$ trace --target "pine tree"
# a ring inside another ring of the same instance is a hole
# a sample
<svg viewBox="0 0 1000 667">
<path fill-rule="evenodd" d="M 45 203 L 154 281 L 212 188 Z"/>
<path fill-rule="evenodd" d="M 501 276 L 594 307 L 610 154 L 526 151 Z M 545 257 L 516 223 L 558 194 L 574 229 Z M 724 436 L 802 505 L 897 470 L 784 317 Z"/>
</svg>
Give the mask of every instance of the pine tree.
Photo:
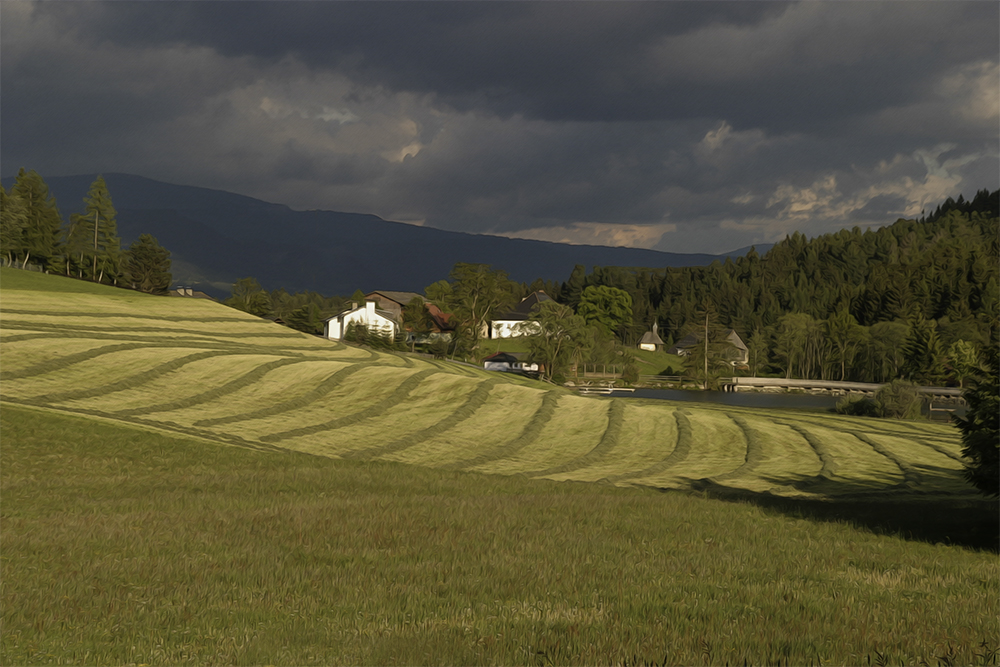
<svg viewBox="0 0 1000 667">
<path fill-rule="evenodd" d="M 987 359 L 969 388 L 962 393 L 969 407 L 965 418 L 954 418 L 962 433 L 963 455 L 969 462 L 965 466 L 965 477 L 987 496 L 1000 496 L 1000 433 L 996 416 L 1000 413 L 1000 355 L 995 337 L 985 353 Z"/>
<path fill-rule="evenodd" d="M 132 288 L 141 291 L 154 294 L 167 294 L 173 277 L 170 272 L 170 252 L 163 248 L 151 234 L 142 234 L 137 241 L 133 242 L 125 253 L 124 258 L 124 273 Z"/>
<path fill-rule="evenodd" d="M 73 214 L 67 240 L 72 252 L 80 257 L 78 269 L 81 273 L 89 263 L 90 279 L 100 283 L 106 274 L 112 276 L 113 282 L 117 282 L 121 261 L 120 240 L 117 235 L 116 220 L 116 213 L 103 176 L 98 176 L 91 186 L 87 196 L 84 200 L 85 212 L 81 214 Z"/>
<path fill-rule="evenodd" d="M 26 266 L 31 261 L 38 263 L 48 269 L 59 252 L 59 239 L 62 220 L 54 198 L 49 192 L 48 187 L 38 173 L 33 170 L 26 172 L 22 167 L 17 175 L 11 194 L 20 197 L 25 208 L 26 218 L 20 245 L 19 256 L 22 260 L 22 266 Z"/>
<path fill-rule="evenodd" d="M 23 200 L 19 194 L 15 192 L 9 193 L 0 185 L 0 254 L 5 255 L 10 263 L 22 251 L 24 231 L 27 223 L 27 211 Z"/>
</svg>

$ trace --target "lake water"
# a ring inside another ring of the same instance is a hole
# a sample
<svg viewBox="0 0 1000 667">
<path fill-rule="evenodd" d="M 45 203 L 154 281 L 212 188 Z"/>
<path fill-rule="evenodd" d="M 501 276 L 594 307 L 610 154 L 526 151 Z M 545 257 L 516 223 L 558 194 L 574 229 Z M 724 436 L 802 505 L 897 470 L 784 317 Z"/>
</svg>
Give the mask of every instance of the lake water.
<svg viewBox="0 0 1000 667">
<path fill-rule="evenodd" d="M 629 397 L 689 402 L 705 402 L 723 405 L 756 408 L 783 408 L 806 409 L 821 411 L 831 411 L 843 396 L 784 393 L 734 392 L 658 389 L 637 389 L 632 393 L 614 393 L 614 397 Z M 946 421 L 950 419 L 948 412 L 935 410 L 931 417 L 934 421 L 941 420 Z M 964 416 L 967 409 L 963 405 L 955 410 L 956 415 Z M 928 414 L 924 405 L 924 414 Z"/>
</svg>

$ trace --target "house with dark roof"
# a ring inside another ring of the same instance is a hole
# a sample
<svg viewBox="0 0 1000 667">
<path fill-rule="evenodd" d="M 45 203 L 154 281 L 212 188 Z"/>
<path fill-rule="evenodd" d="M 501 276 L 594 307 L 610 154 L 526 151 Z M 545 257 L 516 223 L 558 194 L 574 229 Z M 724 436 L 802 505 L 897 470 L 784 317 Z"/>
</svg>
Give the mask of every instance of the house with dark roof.
<svg viewBox="0 0 1000 667">
<path fill-rule="evenodd" d="M 639 349 L 650 351 L 661 351 L 665 345 L 662 339 L 658 335 L 657 330 L 658 324 L 654 322 L 650 331 L 647 331 L 643 336 L 638 345 Z"/>
<path fill-rule="evenodd" d="M 491 322 L 489 330 L 489 337 L 493 339 L 517 337 L 528 334 L 523 327 L 517 328 L 532 316 L 532 311 L 538 304 L 553 300 L 543 291 L 538 290 L 523 299 L 512 310 L 495 316 Z"/>
<path fill-rule="evenodd" d="M 734 366 L 747 365 L 749 357 L 748 348 L 734 329 L 729 329 L 724 334 L 724 340 L 727 344 L 723 353 L 723 358 L 729 363 Z M 674 346 L 667 350 L 667 353 L 685 357 L 690 354 L 692 349 L 703 342 L 704 337 L 703 333 L 691 333 L 679 340 Z"/>
<path fill-rule="evenodd" d="M 530 363 L 525 360 L 525 354 L 516 353 L 498 352 L 483 359 L 484 369 L 488 371 L 508 372 L 525 375 L 537 378 L 540 373 L 541 366 L 536 363 Z"/>
<path fill-rule="evenodd" d="M 439 338 L 450 339 L 451 335 L 455 328 L 451 314 L 443 312 L 437 305 L 429 301 L 422 295 L 412 292 L 391 291 L 384 290 L 371 292 L 365 295 L 366 300 L 376 301 L 376 308 L 392 314 L 397 323 L 402 324 L 403 320 L 402 311 L 414 298 L 422 301 L 433 323 L 433 327 L 427 335 L 421 335 L 416 342 L 425 343 Z"/>
<path fill-rule="evenodd" d="M 173 296 L 204 299 L 215 300 L 213 297 L 202 291 L 196 290 L 189 287 L 177 287 L 169 290 L 169 295 Z"/>
<path fill-rule="evenodd" d="M 392 313 L 397 322 L 402 322 L 402 310 L 406 306 L 415 298 L 426 302 L 425 298 L 420 294 L 412 292 L 392 291 L 374 291 L 365 295 L 365 300 L 376 301 L 376 308 L 387 312 Z"/>
</svg>

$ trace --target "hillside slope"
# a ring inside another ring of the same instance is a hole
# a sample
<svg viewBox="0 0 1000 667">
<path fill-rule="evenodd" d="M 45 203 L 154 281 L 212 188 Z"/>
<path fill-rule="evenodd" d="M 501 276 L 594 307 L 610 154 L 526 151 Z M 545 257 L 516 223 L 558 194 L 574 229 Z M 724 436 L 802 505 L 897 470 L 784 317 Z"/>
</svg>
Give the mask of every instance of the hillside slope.
<svg viewBox="0 0 1000 667">
<path fill-rule="evenodd" d="M 173 253 L 175 283 L 197 287 L 217 296 L 227 296 L 233 281 L 254 275 L 267 289 L 310 290 L 328 295 L 385 289 L 420 292 L 428 285 L 445 277 L 456 262 L 486 263 L 508 272 L 515 281 L 530 282 L 536 278 L 564 281 L 576 265 L 656 267 L 706 265 L 725 256 L 669 253 L 642 249 L 564 244 L 444 231 L 383 220 L 375 215 L 329 211 L 295 211 L 286 206 L 218 190 L 169 184 L 129 174 L 104 174 L 118 214 L 118 232 L 126 244 L 150 232 Z M 45 178 L 66 219 L 79 208 L 96 174 Z M 14 179 L 4 178 L 3 185 L 9 188 Z"/>
<path fill-rule="evenodd" d="M 289 449 L 327 457 L 388 460 L 437 468 L 563 480 L 594 481 L 682 489 L 727 489 L 736 492 L 819 497 L 865 494 L 975 496 L 961 476 L 960 440 L 954 427 L 939 424 L 854 419 L 819 413 L 767 412 L 654 401 L 582 397 L 560 388 L 425 358 L 377 352 L 311 337 L 211 302 L 145 295 L 41 274 L 3 269 L 0 296 L 0 354 L 3 358 L 0 399 L 12 403 L 181 433 L 217 443 L 256 449 Z"/>
</svg>

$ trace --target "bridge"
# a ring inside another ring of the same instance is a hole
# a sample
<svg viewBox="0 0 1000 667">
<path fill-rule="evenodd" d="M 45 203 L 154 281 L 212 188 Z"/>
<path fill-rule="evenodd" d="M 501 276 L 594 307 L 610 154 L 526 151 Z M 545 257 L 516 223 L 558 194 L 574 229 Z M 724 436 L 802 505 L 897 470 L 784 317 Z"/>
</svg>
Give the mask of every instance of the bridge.
<svg viewBox="0 0 1000 667">
<path fill-rule="evenodd" d="M 798 389 L 806 391 L 825 391 L 849 393 L 853 392 L 864 393 L 874 393 L 885 384 L 826 380 L 770 378 L 734 377 L 720 380 L 723 390 L 729 392 L 745 390 L 778 389 Z M 962 389 L 949 387 L 931 387 L 919 386 L 916 391 L 934 398 L 962 398 Z"/>
</svg>

